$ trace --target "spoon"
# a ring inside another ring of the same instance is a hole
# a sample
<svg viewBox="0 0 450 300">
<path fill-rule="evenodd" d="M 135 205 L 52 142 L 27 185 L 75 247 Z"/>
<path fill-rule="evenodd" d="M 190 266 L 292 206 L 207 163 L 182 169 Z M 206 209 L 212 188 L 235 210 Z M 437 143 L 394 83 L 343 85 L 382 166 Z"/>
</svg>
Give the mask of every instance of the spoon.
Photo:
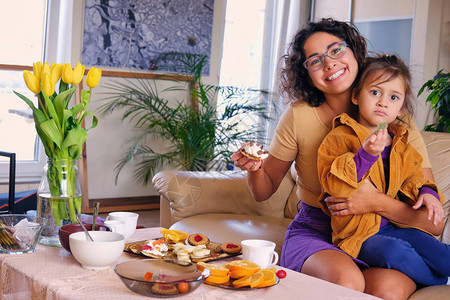
<svg viewBox="0 0 450 300">
<path fill-rule="evenodd" d="M 94 240 L 93 239 L 86 228 L 85 227 L 81 221 L 78 215 L 76 215 L 76 218 L 83 229 L 85 233 L 87 240 L 91 241 L 93 242 Z"/>
<path fill-rule="evenodd" d="M 93 209 L 93 218 L 92 231 L 95 231 L 96 221 L 98 214 L 98 212 L 100 204 L 99 202 L 94 202 Z"/>
</svg>

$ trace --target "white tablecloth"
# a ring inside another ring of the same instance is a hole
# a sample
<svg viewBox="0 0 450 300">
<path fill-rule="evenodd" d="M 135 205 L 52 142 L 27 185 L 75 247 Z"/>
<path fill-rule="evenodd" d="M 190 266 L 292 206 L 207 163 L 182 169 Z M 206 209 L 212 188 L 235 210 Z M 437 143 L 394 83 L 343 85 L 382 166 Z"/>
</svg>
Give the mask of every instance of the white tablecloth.
<svg viewBox="0 0 450 300">
<path fill-rule="evenodd" d="M 0 299 L 16 300 L 25 299 L 50 299 L 54 300 L 63 299 L 100 299 L 116 300 L 150 299 L 128 290 L 115 273 L 113 267 L 106 270 L 96 271 L 90 271 L 82 268 L 69 252 L 61 248 L 38 245 L 34 253 L 17 255 L 0 254 Z M 268 288 L 242 291 L 224 289 L 204 284 L 190 294 L 177 298 L 188 299 L 230 299 L 234 300 L 245 299 L 317 299 L 379 299 L 374 297 L 342 287 L 302 274 L 285 269 L 287 273 L 287 277 L 283 279 L 275 286 Z M 155 238 L 161 236 L 159 232 L 160 228 L 148 228 L 146 229 L 138 229 L 128 242 Z M 132 254 L 124 253 L 116 263 L 142 258 Z"/>
</svg>

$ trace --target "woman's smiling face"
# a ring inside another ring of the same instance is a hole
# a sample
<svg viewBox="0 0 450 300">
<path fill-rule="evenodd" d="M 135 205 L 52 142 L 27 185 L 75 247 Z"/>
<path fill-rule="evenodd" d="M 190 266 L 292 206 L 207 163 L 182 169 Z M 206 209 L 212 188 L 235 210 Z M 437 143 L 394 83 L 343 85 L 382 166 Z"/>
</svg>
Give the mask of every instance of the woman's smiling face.
<svg viewBox="0 0 450 300">
<path fill-rule="evenodd" d="M 308 73 L 312 82 L 315 87 L 324 93 L 325 97 L 328 95 L 334 95 L 351 92 L 352 85 L 358 73 L 358 65 L 352 50 L 347 47 L 346 52 L 343 56 L 337 59 L 332 59 L 326 56 L 324 58 L 324 62 L 323 67 L 315 71 L 308 71 Z M 324 32 L 317 32 L 312 35 L 305 41 L 304 48 L 306 59 L 314 55 L 321 55 L 327 52 L 330 45 L 342 41 L 342 39 L 334 35 Z"/>
</svg>

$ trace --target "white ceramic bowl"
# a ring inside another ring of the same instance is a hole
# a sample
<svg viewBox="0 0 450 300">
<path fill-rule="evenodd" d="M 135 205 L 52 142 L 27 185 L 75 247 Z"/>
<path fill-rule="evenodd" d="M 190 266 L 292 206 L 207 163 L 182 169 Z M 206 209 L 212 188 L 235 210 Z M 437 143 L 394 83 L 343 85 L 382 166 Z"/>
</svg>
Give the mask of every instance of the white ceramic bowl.
<svg viewBox="0 0 450 300">
<path fill-rule="evenodd" d="M 106 231 L 89 231 L 94 241 L 92 242 L 87 239 L 84 232 L 77 232 L 70 234 L 69 239 L 70 248 L 73 256 L 81 265 L 84 269 L 93 270 L 100 270 L 109 268 L 121 255 L 124 249 L 125 240 L 123 234 Z"/>
</svg>

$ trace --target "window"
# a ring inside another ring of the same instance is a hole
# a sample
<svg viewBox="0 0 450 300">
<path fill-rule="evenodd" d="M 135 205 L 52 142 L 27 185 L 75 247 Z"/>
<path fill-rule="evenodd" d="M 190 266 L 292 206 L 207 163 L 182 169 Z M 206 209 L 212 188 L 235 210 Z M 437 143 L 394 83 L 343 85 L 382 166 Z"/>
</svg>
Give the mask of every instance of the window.
<svg viewBox="0 0 450 300">
<path fill-rule="evenodd" d="M 36 100 L 35 96 L 27 89 L 22 76 L 24 66 L 30 67 L 36 60 L 43 60 L 44 55 L 45 32 L 47 4 L 47 0 L 17 0 L 3 3 L 2 9 L 3 13 L 0 19 L 0 34 L 2 38 L 0 45 L 0 84 L 0 93 L 1 97 L 0 108 L 0 150 L 16 153 L 17 160 L 16 181 L 21 182 L 35 181 L 40 178 L 45 160 L 45 156 L 38 142 L 31 111 L 24 101 L 14 95 L 13 90 L 25 95 L 31 100 Z M 0 184 L 8 181 L 8 164 L 6 159 L 1 159 L 0 164 Z"/>
<path fill-rule="evenodd" d="M 289 1 L 279 0 L 227 0 L 222 60 L 220 74 L 220 85 L 224 86 L 228 85 L 266 90 L 272 92 L 276 92 L 278 74 L 277 70 L 280 56 L 285 54 L 286 33 L 289 22 L 296 23 L 289 19 L 289 9 L 300 10 L 299 1 L 290 7 Z M 240 124 L 244 126 L 258 122 L 266 136 L 257 138 L 267 147 L 271 140 L 278 120 L 285 108 L 279 100 L 270 97 L 266 99 L 260 99 L 268 109 L 271 121 L 248 118 Z M 298 24 L 290 24 L 297 29 Z"/>
<path fill-rule="evenodd" d="M 260 88 L 262 61 L 264 31 L 265 11 L 266 1 L 256 0 L 227 0 L 223 53 L 220 74 L 220 85 L 246 86 L 249 87 Z"/>
</svg>

